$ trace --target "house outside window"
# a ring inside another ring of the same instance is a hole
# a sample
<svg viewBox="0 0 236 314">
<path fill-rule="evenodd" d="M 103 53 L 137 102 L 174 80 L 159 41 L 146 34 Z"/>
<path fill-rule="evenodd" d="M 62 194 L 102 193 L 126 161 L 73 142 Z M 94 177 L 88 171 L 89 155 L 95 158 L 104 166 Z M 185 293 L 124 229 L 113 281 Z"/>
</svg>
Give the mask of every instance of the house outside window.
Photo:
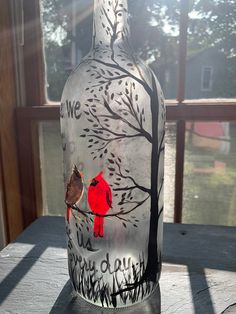
<svg viewBox="0 0 236 314">
<path fill-rule="evenodd" d="M 202 67 L 201 76 L 201 91 L 212 91 L 212 81 L 213 67 L 209 66 L 204 66 Z"/>
</svg>

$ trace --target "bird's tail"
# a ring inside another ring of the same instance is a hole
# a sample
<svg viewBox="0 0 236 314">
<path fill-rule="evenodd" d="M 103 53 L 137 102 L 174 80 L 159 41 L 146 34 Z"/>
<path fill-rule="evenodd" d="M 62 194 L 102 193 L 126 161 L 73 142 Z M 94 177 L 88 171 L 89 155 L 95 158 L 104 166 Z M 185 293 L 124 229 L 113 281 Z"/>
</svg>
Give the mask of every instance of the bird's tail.
<svg viewBox="0 0 236 314">
<path fill-rule="evenodd" d="M 94 220 L 94 236 L 97 237 L 103 237 L 104 235 L 104 217 L 102 217 L 96 216 Z"/>
<path fill-rule="evenodd" d="M 70 222 L 71 211 L 70 207 L 67 207 L 66 218 L 69 225 Z"/>
</svg>

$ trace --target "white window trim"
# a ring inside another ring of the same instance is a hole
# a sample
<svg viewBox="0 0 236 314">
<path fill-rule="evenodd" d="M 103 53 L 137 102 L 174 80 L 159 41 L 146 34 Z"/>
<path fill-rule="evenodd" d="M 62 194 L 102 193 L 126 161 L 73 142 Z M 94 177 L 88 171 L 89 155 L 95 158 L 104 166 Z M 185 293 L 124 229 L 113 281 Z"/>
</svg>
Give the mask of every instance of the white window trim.
<svg viewBox="0 0 236 314">
<path fill-rule="evenodd" d="M 211 66 L 202 66 L 201 69 L 201 91 L 212 91 L 213 75 L 213 67 Z M 204 88 L 203 84 L 204 80 L 204 70 L 207 69 L 205 68 L 210 69 L 210 81 L 209 88 Z"/>
</svg>

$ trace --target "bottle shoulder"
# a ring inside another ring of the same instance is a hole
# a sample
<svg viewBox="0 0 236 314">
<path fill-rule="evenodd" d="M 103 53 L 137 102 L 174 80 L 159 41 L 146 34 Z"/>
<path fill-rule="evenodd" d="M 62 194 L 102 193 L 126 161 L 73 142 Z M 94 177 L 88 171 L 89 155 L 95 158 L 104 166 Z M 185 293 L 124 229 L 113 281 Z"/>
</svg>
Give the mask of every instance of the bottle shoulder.
<svg viewBox="0 0 236 314">
<path fill-rule="evenodd" d="M 80 90 L 86 91 L 87 86 L 91 90 L 98 89 L 98 91 L 105 90 L 107 86 L 115 86 L 115 90 L 120 90 L 124 82 L 135 83 L 139 88 L 143 86 L 147 90 L 152 87 L 153 83 L 155 83 L 159 92 L 162 93 L 158 80 L 150 67 L 131 51 L 126 50 L 119 47 L 114 54 L 110 54 L 110 51 L 104 48 L 97 49 L 97 51 L 92 51 L 85 56 L 77 67 L 71 73 L 65 85 L 63 95 L 74 94 L 75 90 L 82 91 Z"/>
</svg>

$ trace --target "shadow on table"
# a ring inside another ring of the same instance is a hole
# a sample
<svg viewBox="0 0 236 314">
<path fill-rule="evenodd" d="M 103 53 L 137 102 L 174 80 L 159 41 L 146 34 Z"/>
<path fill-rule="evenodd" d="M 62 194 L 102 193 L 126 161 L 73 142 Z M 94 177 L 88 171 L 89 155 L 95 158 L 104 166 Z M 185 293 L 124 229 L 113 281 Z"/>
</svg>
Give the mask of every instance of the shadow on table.
<svg viewBox="0 0 236 314">
<path fill-rule="evenodd" d="M 172 264 L 182 265 L 186 265 L 188 269 L 192 293 L 192 298 L 194 309 L 196 314 L 205 314 L 204 304 L 208 304 L 208 310 L 207 314 L 215 314 L 208 285 L 204 270 L 204 268 L 232 271 L 236 271 L 236 265 L 235 261 L 228 258 L 232 253 L 232 243 L 227 239 L 228 233 L 221 227 L 217 227 L 219 232 L 210 234 L 206 233 L 208 226 L 191 226 L 191 230 L 194 229 L 199 230 L 199 237 L 195 239 L 192 235 L 192 231 L 186 232 L 184 229 L 180 231 L 178 226 L 171 225 L 171 232 L 165 232 L 164 241 L 164 262 Z M 15 242 L 31 244 L 34 246 L 28 252 L 4 279 L 0 284 L 0 305 L 14 289 L 17 285 L 43 254 L 49 247 L 60 248 L 66 248 L 64 226 L 64 219 L 57 217 L 43 217 L 26 229 L 22 235 L 18 237 Z M 68 298 L 71 294 L 71 287 L 69 282 L 67 282 L 57 299 L 50 313 L 59 314 L 64 313 L 99 314 L 112 313 L 112 311 L 101 309 L 94 306 L 89 307 L 87 302 L 78 297 L 74 298 Z M 129 314 L 138 313 L 153 314 L 157 314 L 160 309 L 160 291 L 157 289 L 148 300 L 123 311 L 119 311 Z M 216 252 L 211 243 L 215 243 L 220 253 L 216 256 L 211 252 Z M 203 292 L 205 301 L 202 305 L 202 294 Z M 175 244 L 181 242 L 181 247 Z M 168 229 L 168 224 L 165 224 L 165 228 Z M 232 227 L 232 232 L 236 231 Z"/>
<path fill-rule="evenodd" d="M 30 244 L 34 246 L 29 249 L 12 270 L 0 283 L 0 307 L 3 302 L 35 264 L 37 261 L 49 247 L 60 248 L 65 248 L 66 250 L 65 232 L 63 234 L 64 228 L 64 220 L 60 217 L 48 217 L 46 224 L 43 216 L 42 218 L 35 222 L 30 225 L 13 243 L 21 243 Z M 9 261 L 13 262 L 12 257 Z M 40 237 L 36 236 L 40 233 Z M 19 251 L 20 255 L 22 253 Z M 50 231 L 53 230 L 53 233 Z"/>
<path fill-rule="evenodd" d="M 12 270 L 0 283 L 0 307 L 2 306 L 1 305 L 8 296 L 14 289 L 17 285 L 24 277 L 30 270 L 33 267 L 37 260 L 37 258 L 41 256 L 47 248 L 47 247 L 42 246 L 38 245 L 36 245 L 31 249 L 29 250 L 27 254 L 24 255 L 24 259 L 23 257 Z M 1 309 L 0 312 L 1 314 Z"/>
<path fill-rule="evenodd" d="M 86 313 L 93 314 L 106 314 L 117 313 L 117 309 L 107 309 L 98 307 L 87 302 L 79 296 L 73 296 L 72 289 L 70 281 L 68 281 L 62 290 L 58 297 L 49 314 L 88 314 Z M 160 306 L 161 302 L 160 297 L 160 290 L 159 285 L 152 294 L 144 301 L 140 303 L 124 309 L 119 309 L 119 313 L 130 314 L 144 313 L 147 314 L 160 314 Z"/>
<path fill-rule="evenodd" d="M 195 314 L 215 314 L 210 287 L 206 277 L 205 269 L 209 269 L 236 272 L 236 266 L 235 259 L 229 258 L 229 256 L 233 256 L 232 252 L 233 252 L 232 244 L 229 240 L 230 231 L 233 235 L 236 229 L 233 227 L 216 226 L 212 227 L 207 226 L 191 225 L 191 229 L 186 225 L 182 225 L 180 230 L 179 225 L 172 225 L 172 232 L 166 232 L 164 238 L 164 253 L 163 262 L 174 265 L 185 265 L 188 270 L 188 274 L 191 288 L 192 302 Z M 164 228 L 168 229 L 168 224 L 165 224 Z M 181 243 L 181 248 L 176 243 Z M 208 231 L 213 228 L 211 232 Z M 224 310 L 221 314 L 226 312 Z"/>
</svg>

